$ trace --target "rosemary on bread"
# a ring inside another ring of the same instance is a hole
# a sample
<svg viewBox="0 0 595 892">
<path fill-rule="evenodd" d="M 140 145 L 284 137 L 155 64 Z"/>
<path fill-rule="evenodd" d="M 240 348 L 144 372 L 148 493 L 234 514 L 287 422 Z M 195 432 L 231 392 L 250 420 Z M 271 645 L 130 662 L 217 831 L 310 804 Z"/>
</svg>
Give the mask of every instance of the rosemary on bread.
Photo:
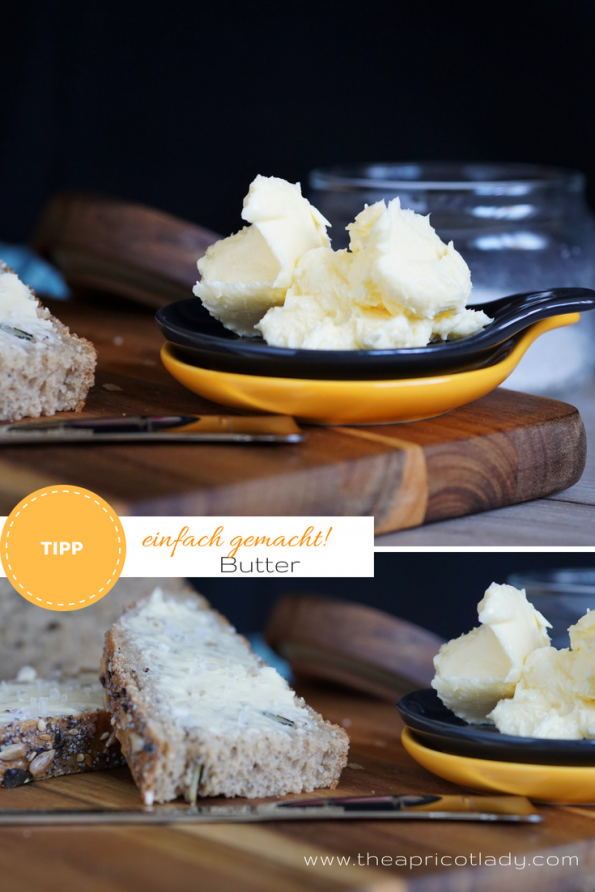
<svg viewBox="0 0 595 892">
<path fill-rule="evenodd" d="M 146 804 L 169 801 L 183 794 L 191 802 L 208 795 L 259 797 L 311 791 L 320 787 L 335 787 L 347 759 L 349 738 L 343 729 L 324 720 L 290 689 L 286 681 L 254 653 L 245 639 L 200 596 L 193 594 L 169 595 L 156 588 L 152 595 L 132 605 L 107 633 L 102 668 L 115 733 Z"/>
</svg>

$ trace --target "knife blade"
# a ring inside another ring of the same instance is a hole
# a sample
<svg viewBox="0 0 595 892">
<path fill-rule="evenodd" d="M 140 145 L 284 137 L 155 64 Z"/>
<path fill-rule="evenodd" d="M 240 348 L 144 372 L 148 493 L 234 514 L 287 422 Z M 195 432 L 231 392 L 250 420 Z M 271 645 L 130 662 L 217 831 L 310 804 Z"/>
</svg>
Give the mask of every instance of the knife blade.
<svg viewBox="0 0 595 892">
<path fill-rule="evenodd" d="M 382 796 L 340 797 L 249 805 L 212 805 L 208 806 L 174 805 L 157 806 L 138 811 L 113 809 L 0 809 L 0 825 L 47 824 L 158 824 L 181 823 L 240 823 L 288 820 L 384 819 L 442 820 L 535 823 L 543 820 L 543 816 L 536 812 L 529 800 L 521 796 L 476 796 L 388 795 Z"/>
<path fill-rule="evenodd" d="M 299 443 L 305 436 L 291 416 L 279 416 L 172 415 L 168 416 L 123 416 L 111 418 L 80 418 L 16 423 L 0 426 L 0 445 L 29 444 L 97 443 L 102 442 L 184 442 L 259 443 Z"/>
</svg>

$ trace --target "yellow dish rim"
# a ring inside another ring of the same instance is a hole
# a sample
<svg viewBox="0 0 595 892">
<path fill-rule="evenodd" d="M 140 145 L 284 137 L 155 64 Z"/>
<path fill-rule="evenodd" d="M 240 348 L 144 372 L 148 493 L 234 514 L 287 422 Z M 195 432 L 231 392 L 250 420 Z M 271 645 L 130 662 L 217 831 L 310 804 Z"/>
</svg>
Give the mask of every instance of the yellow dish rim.
<svg viewBox="0 0 595 892">
<path fill-rule="evenodd" d="M 578 313 L 554 316 L 536 323 L 526 329 L 509 355 L 500 362 L 485 368 L 426 377 L 379 380 L 300 379 L 249 375 L 212 370 L 190 365 L 177 358 L 172 351 L 175 346 L 166 341 L 161 350 L 162 361 L 172 376 L 189 389 L 207 398 L 243 411 L 288 414 L 306 422 L 332 424 L 385 423 L 408 422 L 443 414 L 487 394 L 505 381 L 532 343 L 541 335 L 551 330 L 573 324 L 581 318 Z"/>
<path fill-rule="evenodd" d="M 522 795 L 540 802 L 571 803 L 595 803 L 595 766 L 564 766 L 530 763 L 498 761 L 444 753 L 419 742 L 410 728 L 404 727 L 401 737 L 402 744 L 411 757 L 423 767 L 442 778 L 466 788 L 484 792 L 495 792 Z"/>
</svg>

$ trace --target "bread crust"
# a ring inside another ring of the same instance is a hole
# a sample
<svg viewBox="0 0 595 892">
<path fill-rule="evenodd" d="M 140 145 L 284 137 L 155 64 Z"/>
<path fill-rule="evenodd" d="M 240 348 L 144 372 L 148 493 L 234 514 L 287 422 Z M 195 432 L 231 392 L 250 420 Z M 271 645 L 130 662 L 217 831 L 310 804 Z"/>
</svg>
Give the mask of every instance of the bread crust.
<svg viewBox="0 0 595 892">
<path fill-rule="evenodd" d="M 314 725 L 308 736 L 297 741 L 288 740 L 284 751 L 271 741 L 261 740 L 248 746 L 238 754 L 236 745 L 227 747 L 224 740 L 209 738 L 208 729 L 198 731 L 198 741 L 189 742 L 189 733 L 167 726 L 152 712 L 151 704 L 139 683 L 139 669 L 135 668 L 128 652 L 125 632 L 118 621 L 107 633 L 102 665 L 102 682 L 105 686 L 115 732 L 134 779 L 147 802 L 164 802 L 186 793 L 196 778 L 191 775 L 198 763 L 189 764 L 188 753 L 192 746 L 200 755 L 201 769 L 193 796 L 221 795 L 254 797 L 313 790 L 320 786 L 335 788 L 347 759 L 349 738 L 343 729 L 326 721 L 300 699 L 298 705 L 305 706 Z M 189 597 L 198 599 L 199 609 L 211 611 L 222 628 L 231 628 L 230 623 L 201 597 L 189 589 L 187 594 L 166 595 L 173 600 L 186 601 Z M 253 761 L 253 777 L 247 776 L 245 765 L 240 773 L 236 766 L 248 755 Z M 124 616 L 142 608 L 147 599 L 143 598 L 125 610 Z M 172 774 L 172 764 L 177 764 L 177 773 Z M 300 768 L 294 764 L 301 759 Z"/>
<path fill-rule="evenodd" d="M 71 332 L 68 326 L 55 317 L 41 302 L 33 289 L 28 288 L 37 303 L 37 314 L 39 318 L 50 320 L 60 345 L 68 345 L 72 352 L 70 367 L 52 370 L 57 379 L 53 382 L 53 393 L 47 392 L 43 389 L 48 380 L 43 377 L 49 370 L 50 356 L 43 356 L 36 378 L 31 378 L 24 373 L 27 363 L 21 368 L 15 367 L 10 359 L 3 361 L 0 354 L 0 375 L 8 377 L 3 386 L 4 398 L 0 398 L 0 417 L 7 421 L 15 421 L 27 416 L 53 415 L 58 411 L 71 411 L 80 412 L 84 407 L 89 390 L 93 386 L 97 357 L 94 345 L 87 339 Z M 0 260 L 0 273 L 16 273 L 6 264 Z M 37 393 L 31 388 L 37 387 Z"/>
<path fill-rule="evenodd" d="M 35 780 L 122 766 L 125 762 L 111 725 L 110 714 L 105 710 L 98 709 L 85 712 L 77 716 L 48 717 L 41 721 L 37 718 L 14 722 L 0 726 L 0 787 L 10 788 Z M 2 751 L 9 747 L 16 747 L 22 750 L 22 756 L 8 760 L 2 760 Z"/>
</svg>

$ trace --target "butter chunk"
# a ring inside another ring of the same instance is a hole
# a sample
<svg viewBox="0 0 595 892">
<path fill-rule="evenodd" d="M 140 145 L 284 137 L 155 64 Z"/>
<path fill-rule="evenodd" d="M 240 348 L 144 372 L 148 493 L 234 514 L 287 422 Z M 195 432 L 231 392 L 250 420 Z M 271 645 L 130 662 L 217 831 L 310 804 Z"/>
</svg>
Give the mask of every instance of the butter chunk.
<svg viewBox="0 0 595 892">
<path fill-rule="evenodd" d="M 590 652 L 595 655 L 595 610 L 588 610 L 586 614 L 578 620 L 576 624 L 569 627 L 568 629 L 572 651 L 577 651 Z"/>
<path fill-rule="evenodd" d="M 429 217 L 420 215 L 409 209 L 402 209 L 398 197 L 386 204 L 381 201 L 365 208 L 347 228 L 350 233 L 350 248 L 355 258 L 354 272 L 357 276 L 359 289 L 372 298 L 375 293 L 392 316 L 406 309 L 423 318 L 433 319 L 441 313 L 464 308 L 472 288 L 469 266 L 451 242 L 446 246 L 430 224 Z"/>
<path fill-rule="evenodd" d="M 385 349 L 397 346 L 425 346 L 432 336 L 432 321 L 404 312 L 393 317 L 380 300 L 377 305 L 370 305 L 365 289 L 359 294 L 359 301 L 354 300 L 350 275 L 354 260 L 353 254 L 344 250 L 336 252 L 329 248 L 319 248 L 304 255 L 297 264 L 293 284 L 287 292 L 284 305 L 270 310 L 256 327 L 263 335 L 268 344 L 296 349 Z"/>
<path fill-rule="evenodd" d="M 537 650 L 528 657 L 524 665 L 521 678 L 516 687 L 513 699 L 500 701 L 489 716 L 500 732 L 515 736 L 557 739 L 595 738 L 595 611 L 590 611 L 569 629 L 572 649 L 557 650 L 552 647 L 544 647 Z"/>
<path fill-rule="evenodd" d="M 287 292 L 283 305 L 271 308 L 256 326 L 268 344 L 283 347 L 313 349 L 387 349 L 424 346 L 431 341 L 469 337 L 491 321 L 484 312 L 464 308 L 472 287 L 468 265 L 451 244 L 444 244 L 431 226 L 428 218 L 402 208 L 397 197 L 387 205 L 382 201 L 365 208 L 348 227 L 350 234 L 350 250 L 334 251 L 328 247 L 311 250 L 299 259 L 291 286 Z"/>
<path fill-rule="evenodd" d="M 520 680 L 525 659 L 534 651 L 549 645 L 549 637 L 546 630 L 551 624 L 527 601 L 525 592 L 508 585 L 491 584 L 478 606 L 479 627 L 443 645 L 434 660 L 436 674 L 432 684 L 442 702 L 459 717 L 471 723 L 482 723 L 495 721 L 489 714 L 501 699 L 514 697 L 516 683 Z"/>
<path fill-rule="evenodd" d="M 34 294 L 18 277 L 14 272 L 0 263 L 0 326 L 34 335 L 44 336 L 50 334 L 52 330 L 52 320 L 39 312 L 39 304 Z"/>
<path fill-rule="evenodd" d="M 201 278 L 193 290 L 213 316 L 222 322 L 224 326 L 239 334 L 256 336 L 255 326 L 270 308 L 282 304 L 292 281 L 297 260 L 309 250 L 331 245 L 325 229 L 329 222 L 302 196 L 300 186 L 275 177 L 259 176 L 253 182 L 244 201 L 242 218 L 251 224 L 239 232 L 212 245 L 197 263 Z"/>
</svg>

